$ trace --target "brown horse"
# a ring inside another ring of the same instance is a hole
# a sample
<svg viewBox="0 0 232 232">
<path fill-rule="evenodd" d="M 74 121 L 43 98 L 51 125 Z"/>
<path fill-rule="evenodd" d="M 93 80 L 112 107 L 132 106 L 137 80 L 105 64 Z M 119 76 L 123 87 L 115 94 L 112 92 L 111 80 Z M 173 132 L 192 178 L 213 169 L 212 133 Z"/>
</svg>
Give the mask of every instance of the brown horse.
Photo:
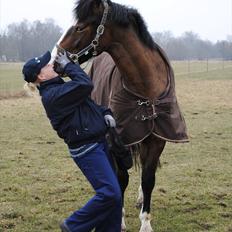
<svg viewBox="0 0 232 232">
<path fill-rule="evenodd" d="M 143 19 L 137 10 L 118 4 L 114 3 L 109 0 L 79 0 L 74 10 L 77 23 L 68 30 L 58 43 L 58 49 L 66 50 L 72 60 L 81 63 L 87 60 L 92 56 L 99 55 L 94 61 L 90 74 L 95 86 L 92 96 L 97 103 L 111 107 L 117 122 L 117 129 L 122 138 L 125 145 L 130 147 L 131 146 L 139 145 L 141 167 L 142 169 L 141 184 L 137 203 L 141 206 L 140 218 L 141 222 L 140 232 L 149 232 L 153 231 L 150 223 L 150 204 L 152 191 L 155 185 L 155 175 L 160 156 L 165 146 L 166 141 L 177 142 L 186 142 L 188 139 L 186 132 L 185 122 L 179 109 L 175 94 L 175 88 L 173 72 L 167 57 L 160 47 L 154 42 L 148 31 Z M 129 176 L 127 170 L 118 170 L 118 176 L 122 191 L 123 196 L 129 180 Z M 122 224 L 122 232 L 126 229 L 125 223 L 123 217 Z"/>
</svg>

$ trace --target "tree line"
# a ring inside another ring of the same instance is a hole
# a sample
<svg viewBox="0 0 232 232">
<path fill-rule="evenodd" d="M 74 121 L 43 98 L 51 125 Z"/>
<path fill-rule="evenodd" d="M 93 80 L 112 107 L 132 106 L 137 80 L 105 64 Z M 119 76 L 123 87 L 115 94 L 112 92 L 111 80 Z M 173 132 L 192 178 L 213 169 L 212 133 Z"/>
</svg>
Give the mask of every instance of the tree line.
<svg viewBox="0 0 232 232">
<path fill-rule="evenodd" d="M 54 19 L 48 19 L 43 22 L 39 21 L 39 20 L 32 22 L 25 20 L 19 23 L 13 23 L 7 26 L 6 30 L 0 32 L 0 61 L 25 61 L 30 58 L 42 54 L 48 50 L 51 50 L 62 34 L 62 28 L 55 24 Z M 154 41 L 158 43 L 167 53 L 170 59 L 175 60 L 198 59 L 196 60 L 209 59 L 219 59 L 232 60 L 232 36 L 228 36 L 227 40 L 219 41 L 215 43 L 206 40 L 202 40 L 199 35 L 193 32 L 185 32 L 181 37 L 176 37 L 169 31 L 152 33 Z"/>
<path fill-rule="evenodd" d="M 5 61 L 25 61 L 32 57 L 38 56 L 44 53 L 48 50 L 51 50 L 62 34 L 62 28 L 55 24 L 54 19 L 48 19 L 43 22 L 39 21 L 30 22 L 25 20 L 20 23 L 13 23 L 8 26 L 5 31 L 0 34 L 0 60 Z"/>
<path fill-rule="evenodd" d="M 171 32 L 167 31 L 160 33 L 154 33 L 153 36 L 154 40 L 168 53 L 170 59 L 175 60 L 180 60 L 193 59 L 197 60 L 210 59 L 217 59 L 232 60 L 232 36 L 228 36 L 227 40 L 219 41 L 213 43 L 207 40 L 202 40 L 199 35 L 193 32 L 185 32 L 182 36 L 178 37 L 174 37 Z"/>
</svg>

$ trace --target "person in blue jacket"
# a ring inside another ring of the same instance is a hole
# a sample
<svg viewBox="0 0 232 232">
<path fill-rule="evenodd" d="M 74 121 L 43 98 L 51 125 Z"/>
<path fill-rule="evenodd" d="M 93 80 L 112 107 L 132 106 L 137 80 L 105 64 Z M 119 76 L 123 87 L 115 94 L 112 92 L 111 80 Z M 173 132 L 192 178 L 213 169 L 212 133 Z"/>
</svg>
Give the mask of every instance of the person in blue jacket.
<svg viewBox="0 0 232 232">
<path fill-rule="evenodd" d="M 94 189 L 96 193 L 82 208 L 74 212 L 60 224 L 61 231 L 66 232 L 91 232 L 94 228 L 96 232 L 121 232 L 122 200 L 120 187 L 113 169 L 113 164 L 108 152 L 105 137 L 107 130 L 107 126 L 113 127 L 117 126 L 110 110 L 102 106 L 96 104 L 90 97 L 93 85 L 87 74 L 78 65 L 71 63 L 66 54 L 59 53 L 56 58 L 56 61 L 71 80 L 66 82 L 54 71 L 54 65 L 49 63 L 52 54 L 48 51 L 43 56 L 30 59 L 24 66 L 22 71 L 26 82 L 35 84 L 38 88 L 44 108 L 52 126 L 60 138 L 62 138 L 67 145 L 71 155 L 74 161 L 81 170 Z"/>
</svg>

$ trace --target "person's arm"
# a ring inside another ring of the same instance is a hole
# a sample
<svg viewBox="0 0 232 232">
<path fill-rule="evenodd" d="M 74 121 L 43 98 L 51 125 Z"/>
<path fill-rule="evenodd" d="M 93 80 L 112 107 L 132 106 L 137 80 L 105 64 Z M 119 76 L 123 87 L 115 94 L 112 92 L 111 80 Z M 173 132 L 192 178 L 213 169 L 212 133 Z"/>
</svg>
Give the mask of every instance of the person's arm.
<svg viewBox="0 0 232 232">
<path fill-rule="evenodd" d="M 108 108 L 102 105 L 99 105 L 100 111 L 101 111 L 103 116 L 108 115 L 113 115 L 113 114 L 110 108 Z"/>
<path fill-rule="evenodd" d="M 75 64 L 74 64 L 67 58 L 66 54 L 62 54 L 57 58 L 57 62 L 60 63 L 66 74 L 70 77 L 71 81 L 67 82 L 55 89 L 53 96 L 53 98 L 54 102 L 62 106 L 63 105 L 67 105 L 72 104 L 74 103 L 79 104 L 89 96 L 93 88 L 93 85 L 88 75 L 81 69 L 79 65 Z"/>
</svg>

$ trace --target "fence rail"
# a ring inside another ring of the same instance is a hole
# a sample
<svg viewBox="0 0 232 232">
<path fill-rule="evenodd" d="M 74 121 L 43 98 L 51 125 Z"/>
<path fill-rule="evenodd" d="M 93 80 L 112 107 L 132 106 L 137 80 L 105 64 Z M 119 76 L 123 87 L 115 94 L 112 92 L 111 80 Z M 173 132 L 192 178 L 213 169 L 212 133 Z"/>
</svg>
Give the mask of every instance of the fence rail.
<svg viewBox="0 0 232 232">
<path fill-rule="evenodd" d="M 0 99 L 11 96 L 16 96 L 20 95 L 23 91 L 23 87 L 24 83 L 21 71 L 23 63 L 0 63 Z M 171 61 L 177 79 L 180 76 L 185 76 L 187 77 L 192 74 L 197 73 L 205 73 L 210 72 L 216 70 L 232 69 L 232 61 L 216 60 L 188 60 L 184 61 Z M 232 70 L 231 72 L 231 79 L 232 77 Z"/>
<path fill-rule="evenodd" d="M 173 61 L 171 62 L 175 72 L 176 77 L 177 76 L 190 74 L 197 73 L 202 73 L 217 70 L 223 70 L 228 68 L 232 68 L 232 61 L 216 60 L 187 60 L 185 61 Z"/>
</svg>

